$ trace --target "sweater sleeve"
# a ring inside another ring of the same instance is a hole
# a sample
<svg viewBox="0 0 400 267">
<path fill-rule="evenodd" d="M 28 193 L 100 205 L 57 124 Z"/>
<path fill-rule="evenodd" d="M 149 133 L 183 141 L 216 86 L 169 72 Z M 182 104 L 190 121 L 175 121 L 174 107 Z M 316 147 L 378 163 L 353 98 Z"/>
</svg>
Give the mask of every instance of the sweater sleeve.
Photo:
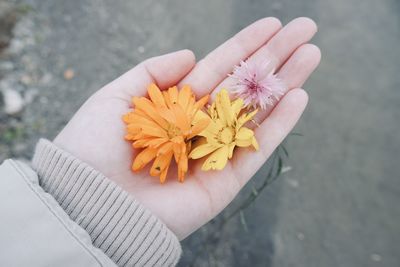
<svg viewBox="0 0 400 267">
<path fill-rule="evenodd" d="M 41 139 L 37 145 L 32 162 L 32 167 L 38 173 L 40 186 L 47 192 L 52 195 L 59 204 L 73 220 L 89 233 L 94 246 L 100 249 L 119 266 L 174 266 L 179 259 L 181 252 L 180 244 L 176 236 L 167 228 L 165 224 L 153 215 L 131 196 L 99 172 L 73 156 L 57 147 L 47 140 Z"/>
</svg>

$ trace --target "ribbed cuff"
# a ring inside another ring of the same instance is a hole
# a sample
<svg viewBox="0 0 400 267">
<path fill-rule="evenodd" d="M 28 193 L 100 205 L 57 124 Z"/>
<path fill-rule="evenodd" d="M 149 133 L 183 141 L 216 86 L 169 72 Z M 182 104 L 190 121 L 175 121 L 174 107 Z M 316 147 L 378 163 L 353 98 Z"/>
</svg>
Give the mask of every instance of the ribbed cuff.
<svg viewBox="0 0 400 267">
<path fill-rule="evenodd" d="M 34 170 L 38 173 L 40 185 L 57 200 L 60 205 L 73 220 L 89 233 L 94 245 L 105 253 L 119 266 L 174 266 L 179 259 L 181 252 L 180 244 L 177 238 L 159 219 L 154 216 L 127 193 L 99 172 L 83 162 L 57 147 L 47 140 L 42 139 L 38 142 L 32 162 Z"/>
</svg>

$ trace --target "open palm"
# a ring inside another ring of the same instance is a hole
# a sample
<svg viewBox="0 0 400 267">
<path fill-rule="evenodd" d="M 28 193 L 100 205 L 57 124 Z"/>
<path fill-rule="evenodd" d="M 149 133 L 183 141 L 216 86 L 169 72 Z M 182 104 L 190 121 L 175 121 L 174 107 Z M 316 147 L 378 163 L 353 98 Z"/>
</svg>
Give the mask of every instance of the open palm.
<svg viewBox="0 0 400 267">
<path fill-rule="evenodd" d="M 148 59 L 109 84 L 90 97 L 73 118 L 54 140 L 55 144 L 91 165 L 131 194 L 163 221 L 181 240 L 215 216 L 230 203 L 239 191 L 261 166 L 290 131 L 301 115 L 307 103 L 307 94 L 300 88 L 319 63 L 320 59 L 320 50 L 315 46 L 307 43 L 316 32 L 316 25 L 312 20 L 305 18 L 295 19 L 283 28 L 276 18 L 265 18 L 254 23 L 237 34 L 196 64 L 193 52 L 186 50 Z M 192 161 L 184 183 L 179 183 L 176 177 L 176 170 L 172 168 L 169 172 L 166 183 L 160 184 L 158 178 L 149 176 L 148 168 L 138 173 L 131 172 L 131 165 L 134 157 L 138 151 L 133 151 L 132 146 L 124 140 L 125 126 L 120 117 L 131 109 L 131 97 L 136 96 L 145 96 L 148 83 L 155 82 L 162 90 L 174 85 L 189 84 L 198 97 L 208 94 L 214 95 L 220 89 L 230 84 L 228 75 L 239 62 L 248 58 L 252 60 L 265 59 L 271 60 L 278 71 L 278 76 L 285 81 L 288 91 L 277 105 L 257 114 L 256 120 L 261 125 L 254 130 L 261 149 L 255 153 L 252 149 L 238 148 L 233 158 L 222 171 L 201 172 L 199 164 Z"/>
</svg>

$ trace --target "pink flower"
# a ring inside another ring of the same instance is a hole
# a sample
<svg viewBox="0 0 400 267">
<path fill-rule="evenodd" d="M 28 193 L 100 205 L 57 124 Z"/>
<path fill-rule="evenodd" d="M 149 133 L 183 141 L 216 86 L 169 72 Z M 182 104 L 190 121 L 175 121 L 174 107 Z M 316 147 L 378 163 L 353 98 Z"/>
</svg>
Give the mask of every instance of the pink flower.
<svg viewBox="0 0 400 267">
<path fill-rule="evenodd" d="M 231 87 L 231 91 L 235 96 L 243 99 L 246 107 L 250 106 L 254 108 L 260 107 L 263 110 L 267 108 L 267 105 L 273 105 L 274 99 L 278 101 L 280 97 L 284 94 L 286 87 L 283 81 L 277 77 L 272 66 L 270 61 L 265 61 L 260 64 L 253 62 L 248 62 L 242 61 L 239 66 L 235 66 L 233 73 L 229 76 L 235 79 L 235 83 Z"/>
</svg>

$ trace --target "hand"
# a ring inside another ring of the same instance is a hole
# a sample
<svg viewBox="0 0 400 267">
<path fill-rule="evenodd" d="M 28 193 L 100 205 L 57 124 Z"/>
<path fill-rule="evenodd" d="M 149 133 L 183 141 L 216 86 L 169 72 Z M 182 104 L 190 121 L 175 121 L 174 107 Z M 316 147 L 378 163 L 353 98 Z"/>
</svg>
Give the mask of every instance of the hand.
<svg viewBox="0 0 400 267">
<path fill-rule="evenodd" d="M 308 18 L 297 18 L 282 28 L 281 24 L 276 18 L 265 18 L 254 23 L 237 34 L 196 64 L 192 51 L 184 50 L 146 60 L 97 92 L 84 104 L 54 141 L 56 145 L 89 164 L 115 182 L 156 215 L 181 239 L 183 239 L 215 216 L 230 203 L 240 190 L 270 156 L 273 151 L 292 129 L 304 110 L 308 100 L 307 93 L 300 88 L 320 62 L 320 50 L 315 46 L 307 43 L 317 31 L 315 23 Z M 233 157 L 223 171 L 202 172 L 198 163 L 190 168 L 184 183 L 178 183 L 174 169 L 170 170 L 165 184 L 160 184 L 158 177 L 151 177 L 146 169 L 138 173 L 132 172 L 131 167 L 135 153 L 130 143 L 124 140 L 125 126 L 120 117 L 131 109 L 131 97 L 146 95 L 147 85 L 154 82 L 162 89 L 177 85 L 190 84 L 197 97 L 216 92 L 230 81 L 228 75 L 239 62 L 248 58 L 255 59 L 260 58 L 272 60 L 278 71 L 279 77 L 285 81 L 289 90 L 276 106 L 257 114 L 260 125 L 255 131 L 261 149 L 255 153 L 253 149 L 238 148 Z"/>
</svg>

